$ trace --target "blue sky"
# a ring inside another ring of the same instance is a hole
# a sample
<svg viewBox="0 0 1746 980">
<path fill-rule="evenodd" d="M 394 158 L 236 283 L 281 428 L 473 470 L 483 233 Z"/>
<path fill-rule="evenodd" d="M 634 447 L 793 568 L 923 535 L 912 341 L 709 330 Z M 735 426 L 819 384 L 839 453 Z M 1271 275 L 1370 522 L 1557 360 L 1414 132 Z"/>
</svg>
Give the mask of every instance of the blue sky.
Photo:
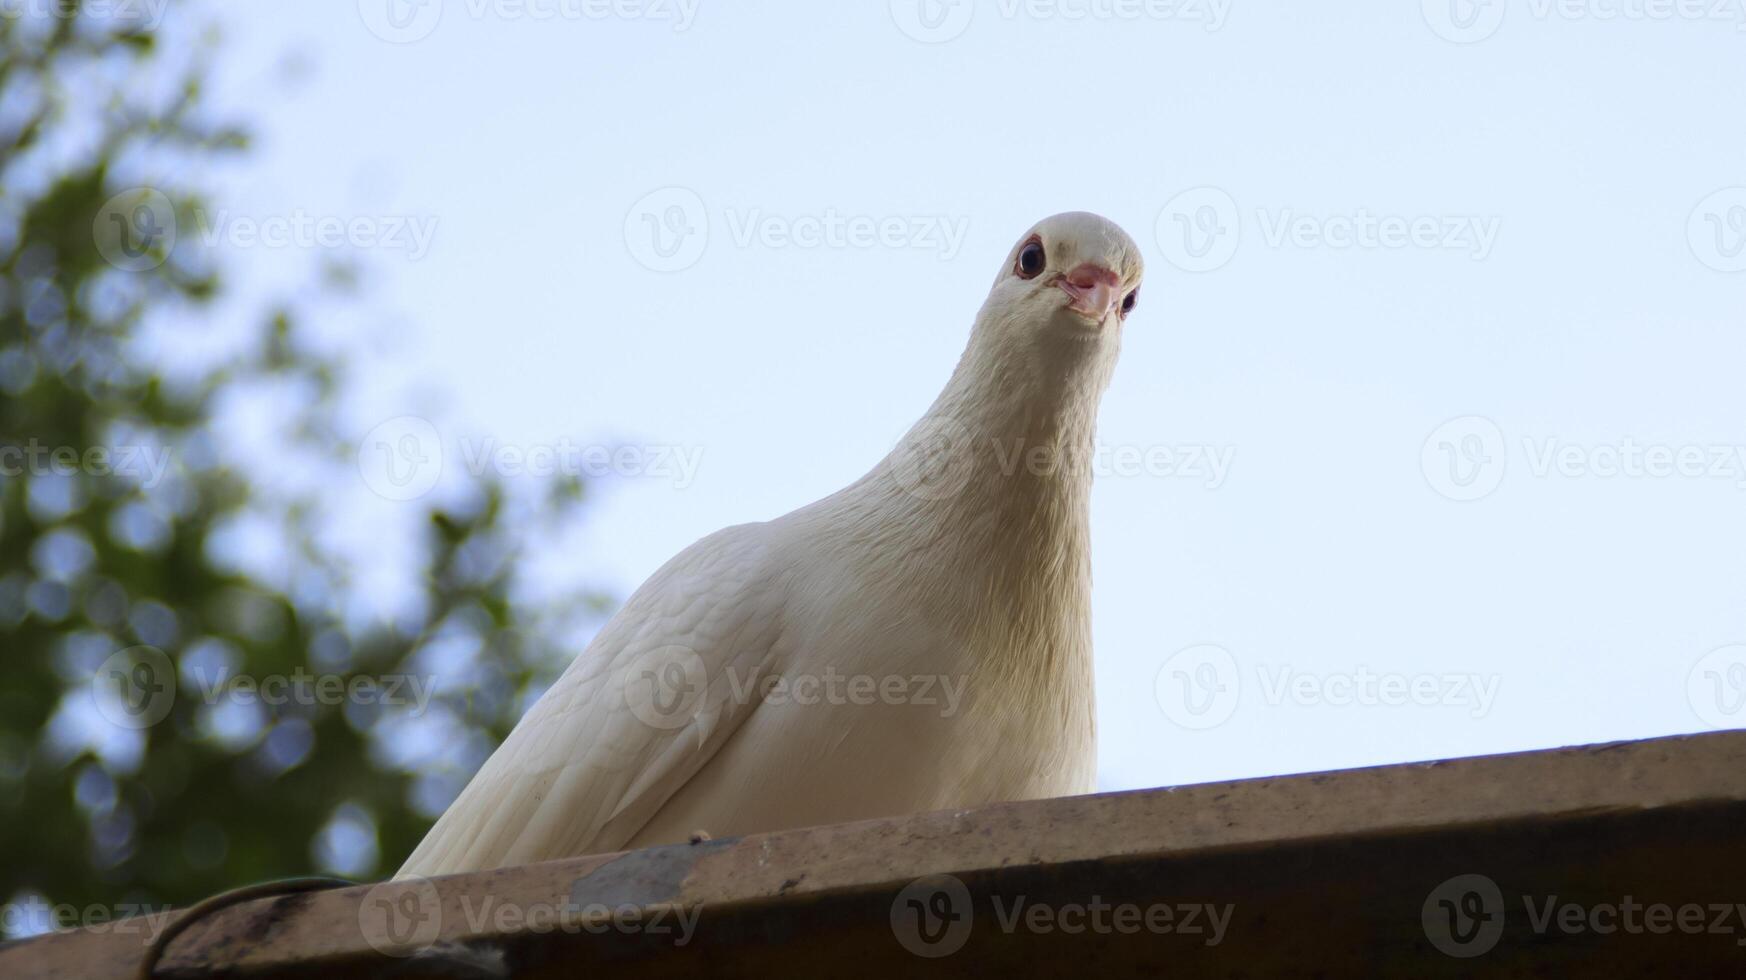
<svg viewBox="0 0 1746 980">
<path fill-rule="evenodd" d="M 435 440 L 448 477 L 475 460 L 559 459 L 619 471 L 588 528 L 541 557 L 626 593 L 667 557 L 718 526 L 778 516 L 858 477 L 889 449 L 948 377 L 996 266 L 1026 226 L 1061 209 L 1093 209 L 1121 223 L 1145 248 L 1149 273 L 1099 425 L 1105 457 L 1092 509 L 1102 786 L 1115 789 L 1454 756 L 1746 725 L 1746 385 L 1746 133 L 1728 107 L 1746 82 L 1743 5 L 1430 1 L 1387 5 L 897 0 L 856 4 L 536 0 L 365 0 L 218 7 L 227 38 L 214 97 L 256 120 L 257 152 L 216 175 L 214 234 L 251 292 L 296 280 L 278 253 L 362 252 L 374 279 L 367 315 L 327 325 L 371 338 L 358 438 Z M 604 464 L 585 447 L 623 443 L 636 452 Z M 359 525 L 395 503 L 372 498 Z"/>
</svg>

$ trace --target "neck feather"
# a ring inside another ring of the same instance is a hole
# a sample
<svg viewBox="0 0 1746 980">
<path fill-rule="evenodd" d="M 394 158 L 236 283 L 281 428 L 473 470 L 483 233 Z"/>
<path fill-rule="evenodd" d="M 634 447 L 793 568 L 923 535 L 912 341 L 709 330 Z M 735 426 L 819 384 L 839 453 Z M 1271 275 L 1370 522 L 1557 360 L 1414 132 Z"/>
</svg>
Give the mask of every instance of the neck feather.
<svg viewBox="0 0 1746 980">
<path fill-rule="evenodd" d="M 940 613 L 993 618 L 1029 640 L 1056 647 L 1066 634 L 1088 633 L 1084 618 L 1089 599 L 1089 496 L 1096 409 L 1114 361 L 1114 343 L 1009 321 L 985 308 L 956 371 L 935 403 L 886 460 L 836 500 L 840 526 L 851 527 L 855 546 L 883 556 L 881 572 L 915 582 L 926 594 L 917 601 L 941 604 Z"/>
</svg>

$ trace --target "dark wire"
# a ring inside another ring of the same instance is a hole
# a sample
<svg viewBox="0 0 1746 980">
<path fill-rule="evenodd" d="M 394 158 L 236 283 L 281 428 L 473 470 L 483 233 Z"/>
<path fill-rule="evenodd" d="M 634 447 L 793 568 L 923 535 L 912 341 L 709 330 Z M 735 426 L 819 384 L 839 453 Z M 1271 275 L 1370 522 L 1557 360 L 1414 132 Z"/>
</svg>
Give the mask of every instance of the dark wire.
<svg viewBox="0 0 1746 980">
<path fill-rule="evenodd" d="M 320 877 L 302 877 L 258 883 L 225 891 L 209 897 L 189 907 L 159 933 L 147 948 L 136 976 L 138 980 L 152 980 L 156 967 L 173 939 L 195 923 L 217 911 L 244 902 L 259 898 L 354 886 L 358 883 L 343 879 Z"/>
</svg>

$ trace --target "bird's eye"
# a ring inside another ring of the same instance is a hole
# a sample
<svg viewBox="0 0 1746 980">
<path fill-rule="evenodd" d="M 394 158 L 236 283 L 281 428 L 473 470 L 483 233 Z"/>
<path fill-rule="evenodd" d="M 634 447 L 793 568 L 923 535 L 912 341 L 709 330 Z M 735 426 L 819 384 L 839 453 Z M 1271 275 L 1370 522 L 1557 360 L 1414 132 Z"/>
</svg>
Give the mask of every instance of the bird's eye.
<svg viewBox="0 0 1746 980">
<path fill-rule="evenodd" d="M 1016 265 L 1016 272 L 1023 279 L 1033 279 L 1043 271 L 1046 265 L 1046 257 L 1044 248 L 1040 240 L 1033 238 L 1024 245 L 1019 254 Z"/>
<path fill-rule="evenodd" d="M 1124 316 L 1131 312 L 1137 303 L 1138 289 L 1136 288 L 1125 297 L 1122 303 L 1121 312 Z"/>
</svg>

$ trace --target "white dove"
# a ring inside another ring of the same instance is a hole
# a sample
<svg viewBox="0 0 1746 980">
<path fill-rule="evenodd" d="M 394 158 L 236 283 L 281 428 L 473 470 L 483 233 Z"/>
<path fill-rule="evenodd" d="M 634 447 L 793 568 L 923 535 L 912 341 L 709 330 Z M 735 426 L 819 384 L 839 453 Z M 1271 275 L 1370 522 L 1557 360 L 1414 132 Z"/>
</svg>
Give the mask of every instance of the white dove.
<svg viewBox="0 0 1746 980">
<path fill-rule="evenodd" d="M 973 326 L 968 346 L 943 393 L 888 458 L 848 488 L 773 521 L 731 527 L 706 537 L 670 560 L 637 591 L 524 717 L 410 856 L 399 874 L 431 876 L 680 842 L 700 833 L 717 837 L 1093 791 L 1095 758 L 1088 512 L 1095 413 L 1116 361 L 1122 324 L 1134 305 L 1143 268 L 1139 248 L 1120 227 L 1093 213 L 1066 213 L 1040 221 L 1010 251 Z"/>
</svg>

